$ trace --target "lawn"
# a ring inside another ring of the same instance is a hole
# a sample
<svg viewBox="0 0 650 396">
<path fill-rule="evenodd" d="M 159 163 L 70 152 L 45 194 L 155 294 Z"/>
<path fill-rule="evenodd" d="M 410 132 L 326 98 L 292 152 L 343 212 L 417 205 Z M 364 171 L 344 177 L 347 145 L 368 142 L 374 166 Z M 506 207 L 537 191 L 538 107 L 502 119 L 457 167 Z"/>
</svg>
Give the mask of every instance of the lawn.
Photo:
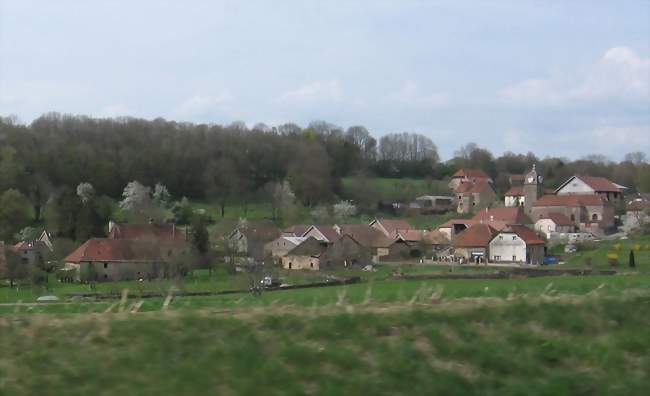
<svg viewBox="0 0 650 396">
<path fill-rule="evenodd" d="M 624 240 L 602 241 L 586 245 L 576 253 L 569 256 L 565 266 L 576 268 L 586 268 L 585 260 L 587 257 L 591 258 L 591 264 L 594 269 L 607 269 L 630 270 L 628 265 L 630 250 L 634 250 L 635 260 L 637 266 L 634 270 L 646 273 L 650 272 L 650 240 L 650 235 L 632 237 Z M 609 263 L 608 255 L 615 255 L 618 259 L 618 265 L 613 267 Z"/>
<path fill-rule="evenodd" d="M 646 289 L 606 294 L 599 291 L 586 296 L 568 296 L 552 292 L 558 285 L 537 296 L 518 294 L 502 299 L 481 297 L 468 300 L 402 302 L 350 305 L 346 302 L 324 307 L 271 305 L 261 310 L 242 308 L 227 311 L 210 309 L 138 313 L 71 315 L 13 315 L 0 317 L 0 394 L 15 395 L 160 395 L 164 394 L 185 395 L 209 394 L 228 395 L 637 395 L 645 395 L 650 385 L 650 339 L 646 336 L 650 321 L 650 295 Z M 541 286 L 549 280 L 534 280 Z M 594 279 L 592 286 L 604 280 Z"/>
</svg>

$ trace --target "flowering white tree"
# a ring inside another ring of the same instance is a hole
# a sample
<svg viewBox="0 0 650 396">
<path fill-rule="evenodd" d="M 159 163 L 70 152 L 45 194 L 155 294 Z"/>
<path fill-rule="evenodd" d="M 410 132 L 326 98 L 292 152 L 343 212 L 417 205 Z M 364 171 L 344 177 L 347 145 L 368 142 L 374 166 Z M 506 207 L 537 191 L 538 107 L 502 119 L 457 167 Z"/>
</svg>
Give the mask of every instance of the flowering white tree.
<svg viewBox="0 0 650 396">
<path fill-rule="evenodd" d="M 342 219 L 347 218 L 353 216 L 357 213 L 357 209 L 355 205 L 348 201 L 343 200 L 333 206 L 334 217 Z"/>
<path fill-rule="evenodd" d="M 91 184 L 86 182 L 82 182 L 77 186 L 76 191 L 77 194 L 81 200 L 83 204 L 85 204 L 91 200 L 92 200 L 95 194 L 95 192 L 94 188 Z"/>
<path fill-rule="evenodd" d="M 295 196 L 288 181 L 284 181 L 282 182 L 272 182 L 266 185 L 266 189 L 269 194 L 271 198 L 274 211 L 274 217 L 277 217 L 277 212 L 284 212 L 292 206 L 295 200 Z"/>
<path fill-rule="evenodd" d="M 311 215 L 315 221 L 320 222 L 318 223 L 323 223 L 327 222 L 330 218 L 330 214 L 327 207 L 325 206 L 317 206 L 316 208 L 311 211 Z"/>
<path fill-rule="evenodd" d="M 165 185 L 161 184 L 162 183 L 157 183 L 154 188 L 153 199 L 154 203 L 160 206 L 164 206 L 168 204 L 171 199 L 171 195 Z"/>
<path fill-rule="evenodd" d="M 124 198 L 119 204 L 120 208 L 124 210 L 143 210 L 149 208 L 151 204 L 151 189 L 137 181 L 132 181 L 125 187 L 122 195 Z"/>
</svg>

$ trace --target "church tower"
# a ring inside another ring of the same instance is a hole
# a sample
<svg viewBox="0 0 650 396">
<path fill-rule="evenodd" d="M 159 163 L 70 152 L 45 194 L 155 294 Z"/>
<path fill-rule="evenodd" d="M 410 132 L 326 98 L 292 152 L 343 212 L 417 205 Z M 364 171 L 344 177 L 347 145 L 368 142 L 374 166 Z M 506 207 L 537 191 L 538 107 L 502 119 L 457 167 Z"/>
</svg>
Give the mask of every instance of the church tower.
<svg viewBox="0 0 650 396">
<path fill-rule="evenodd" d="M 523 188 L 524 202 L 524 208 L 526 214 L 530 214 L 532 210 L 533 205 L 543 194 L 543 177 L 537 173 L 535 164 L 533 164 L 532 170 L 525 175 Z"/>
</svg>

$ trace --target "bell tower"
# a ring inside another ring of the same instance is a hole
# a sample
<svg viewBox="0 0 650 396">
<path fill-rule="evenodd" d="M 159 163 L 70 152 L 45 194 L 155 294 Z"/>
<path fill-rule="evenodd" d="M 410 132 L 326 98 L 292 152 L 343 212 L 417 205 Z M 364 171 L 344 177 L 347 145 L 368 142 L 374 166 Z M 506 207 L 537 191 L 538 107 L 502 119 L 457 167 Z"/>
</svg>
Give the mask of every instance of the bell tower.
<svg viewBox="0 0 650 396">
<path fill-rule="evenodd" d="M 537 173 L 535 164 L 533 164 L 532 170 L 525 175 L 523 188 L 524 202 L 524 208 L 526 215 L 531 213 L 533 204 L 543 195 L 543 177 Z"/>
</svg>

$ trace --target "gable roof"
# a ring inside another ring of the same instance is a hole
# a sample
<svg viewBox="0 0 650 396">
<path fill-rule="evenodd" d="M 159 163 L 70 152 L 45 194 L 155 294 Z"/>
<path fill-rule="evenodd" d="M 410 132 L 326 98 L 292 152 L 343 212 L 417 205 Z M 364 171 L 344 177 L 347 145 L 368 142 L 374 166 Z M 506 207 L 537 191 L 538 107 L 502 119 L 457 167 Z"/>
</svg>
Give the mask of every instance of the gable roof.
<svg viewBox="0 0 650 396">
<path fill-rule="evenodd" d="M 338 226 L 342 236 L 351 236 L 359 245 L 366 247 L 384 247 L 389 246 L 392 240 L 386 236 L 383 232 L 366 224 L 343 224 Z"/>
<path fill-rule="evenodd" d="M 593 206 L 602 206 L 606 204 L 600 196 L 595 194 L 566 194 L 564 195 L 545 195 L 538 199 L 533 205 L 535 207 L 544 207 L 561 206 L 570 207 Z"/>
<path fill-rule="evenodd" d="M 286 234 L 291 234 L 297 237 L 300 237 L 306 233 L 306 232 L 310 227 L 310 225 L 304 225 L 300 224 L 298 225 L 293 225 L 287 228 L 283 231 Z"/>
<path fill-rule="evenodd" d="M 336 230 L 333 225 L 311 225 L 303 235 L 303 236 L 310 232 L 313 229 L 317 230 L 321 234 L 326 238 L 328 242 L 334 242 L 340 238 L 340 236 Z"/>
<path fill-rule="evenodd" d="M 263 241 L 271 241 L 277 239 L 282 233 L 278 228 L 272 225 L 262 224 L 251 224 L 244 228 L 238 228 L 239 232 L 244 235 L 248 239 Z"/>
<path fill-rule="evenodd" d="M 152 262 L 161 260 L 160 245 L 154 242 L 142 240 L 125 239 L 94 238 L 89 240 L 67 256 L 64 261 L 73 263 L 102 261 L 105 262 Z"/>
<path fill-rule="evenodd" d="M 380 229 L 384 232 L 386 236 L 393 238 L 396 234 L 398 230 L 406 230 L 413 229 L 412 225 L 408 221 L 404 219 L 375 219 L 368 225 L 372 226 L 376 224 L 378 225 Z"/>
<path fill-rule="evenodd" d="M 457 194 L 468 194 L 481 193 L 488 189 L 493 189 L 490 183 L 484 180 L 479 180 L 475 182 L 462 182 L 455 188 L 454 192 Z"/>
<path fill-rule="evenodd" d="M 513 186 L 515 187 L 511 187 L 505 194 L 505 196 L 514 196 L 518 197 L 520 196 L 524 196 L 523 190 L 523 186 Z"/>
<path fill-rule="evenodd" d="M 558 192 L 568 184 L 574 179 L 578 179 L 582 181 L 596 192 L 621 192 L 621 188 L 626 189 L 626 187 L 618 185 L 603 177 L 585 176 L 575 175 L 571 177 L 561 185 L 554 191 Z"/>
<path fill-rule="evenodd" d="M 451 219 L 438 226 L 438 229 L 443 228 L 450 228 L 454 226 L 456 224 L 461 224 L 466 226 L 470 226 L 476 223 L 476 221 L 471 219 Z"/>
<path fill-rule="evenodd" d="M 529 217 L 525 214 L 523 208 L 518 206 L 513 207 L 507 207 L 487 208 L 478 212 L 472 219 L 477 222 L 504 222 L 508 224 L 531 224 L 533 223 Z"/>
<path fill-rule="evenodd" d="M 492 239 L 497 233 L 497 232 L 494 228 L 487 224 L 482 224 L 478 223 L 471 226 L 456 236 L 456 238 L 453 244 L 456 247 L 487 247 Z"/>
<path fill-rule="evenodd" d="M 544 219 L 548 219 L 552 221 L 557 225 L 562 226 L 569 226 L 574 225 L 574 222 L 573 222 L 565 215 L 561 213 L 552 212 L 541 218 L 540 220 Z"/>
<path fill-rule="evenodd" d="M 462 178 L 479 179 L 483 179 L 490 180 L 491 178 L 480 169 L 470 169 L 462 168 L 457 171 L 450 177 L 455 178 Z"/>
<path fill-rule="evenodd" d="M 310 236 L 303 241 L 288 252 L 287 255 L 306 256 L 319 257 L 327 248 L 327 243 L 320 241 L 315 238 Z"/>
<path fill-rule="evenodd" d="M 185 241 L 185 236 L 183 231 L 174 224 L 144 224 L 112 223 L 110 231 L 108 235 L 108 239 L 124 239 L 147 240 Z"/>
<path fill-rule="evenodd" d="M 510 225 L 499 232 L 500 233 L 514 233 L 520 238 L 528 245 L 544 245 L 545 241 L 538 236 L 534 231 L 525 226 L 519 225 Z"/>
</svg>

